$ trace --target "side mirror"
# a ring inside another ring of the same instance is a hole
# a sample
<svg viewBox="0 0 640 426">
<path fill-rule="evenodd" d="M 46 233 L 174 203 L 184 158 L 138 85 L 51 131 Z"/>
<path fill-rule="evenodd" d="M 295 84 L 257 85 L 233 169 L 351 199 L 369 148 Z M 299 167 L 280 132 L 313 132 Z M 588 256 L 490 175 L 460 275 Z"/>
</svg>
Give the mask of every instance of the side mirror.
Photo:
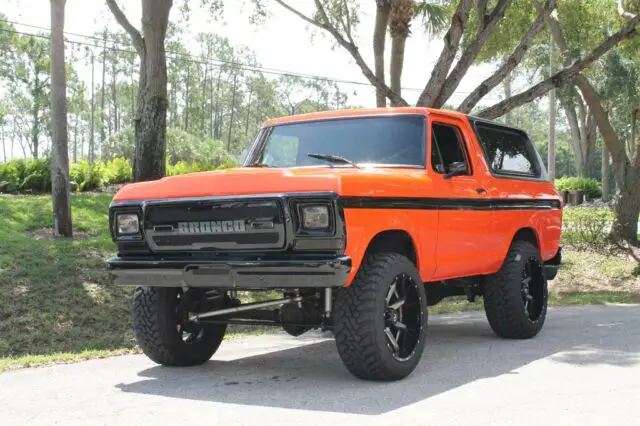
<svg viewBox="0 0 640 426">
<path fill-rule="evenodd" d="M 462 162 L 454 162 L 449 165 L 449 170 L 444 176 L 445 180 L 455 176 L 463 175 L 467 175 L 468 173 L 466 163 Z"/>
</svg>

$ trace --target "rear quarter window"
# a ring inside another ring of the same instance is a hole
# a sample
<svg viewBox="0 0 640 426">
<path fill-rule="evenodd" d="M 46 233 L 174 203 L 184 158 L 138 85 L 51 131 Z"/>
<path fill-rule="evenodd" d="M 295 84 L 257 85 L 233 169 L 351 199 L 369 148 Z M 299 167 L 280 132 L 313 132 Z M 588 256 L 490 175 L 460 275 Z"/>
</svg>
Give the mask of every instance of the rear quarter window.
<svg viewBox="0 0 640 426">
<path fill-rule="evenodd" d="M 479 141 L 485 154 L 490 168 L 493 174 L 509 177 L 536 178 L 543 178 L 544 170 L 538 154 L 526 133 L 496 125 L 476 121 L 475 126 Z"/>
</svg>

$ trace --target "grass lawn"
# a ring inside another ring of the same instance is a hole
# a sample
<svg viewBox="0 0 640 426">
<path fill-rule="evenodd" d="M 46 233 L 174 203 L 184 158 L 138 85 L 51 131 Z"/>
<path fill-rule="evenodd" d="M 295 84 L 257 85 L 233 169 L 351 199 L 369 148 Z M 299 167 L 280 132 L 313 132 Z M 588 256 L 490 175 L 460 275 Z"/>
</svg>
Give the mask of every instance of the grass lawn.
<svg viewBox="0 0 640 426">
<path fill-rule="evenodd" d="M 75 361 L 138 351 L 131 330 L 131 289 L 109 286 L 104 260 L 115 251 L 107 227 L 107 209 L 112 196 L 108 194 L 73 194 L 74 227 L 78 237 L 72 241 L 55 241 L 48 238 L 51 226 L 51 202 L 48 196 L 0 196 L 0 371 L 13 368 Z M 551 285 L 551 305 L 607 303 L 640 303 L 640 280 L 637 263 L 619 254 L 571 251 L 565 248 L 565 262 L 557 278 Z M 481 309 L 482 301 L 471 304 L 461 299 L 452 299 L 429 309 L 434 313 Z M 266 330 L 241 328 L 234 331 L 230 338 L 249 333 L 262 333 Z"/>
</svg>

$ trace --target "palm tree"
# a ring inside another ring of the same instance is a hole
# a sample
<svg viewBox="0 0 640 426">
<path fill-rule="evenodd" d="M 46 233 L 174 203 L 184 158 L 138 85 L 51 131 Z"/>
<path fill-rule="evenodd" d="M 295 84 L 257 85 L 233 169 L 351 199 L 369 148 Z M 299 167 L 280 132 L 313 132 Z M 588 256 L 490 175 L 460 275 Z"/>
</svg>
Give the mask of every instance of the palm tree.
<svg viewBox="0 0 640 426">
<path fill-rule="evenodd" d="M 386 31 L 388 27 L 392 42 L 389 70 L 390 70 L 390 89 L 401 96 L 401 80 L 403 68 L 406 42 L 411 33 L 411 23 L 414 18 L 421 17 L 424 29 L 431 35 L 436 35 L 448 28 L 448 1 L 438 0 L 423 0 L 419 2 L 412 0 L 376 0 L 376 17 L 373 41 L 376 77 L 385 82 L 385 69 L 384 58 Z M 376 90 L 376 101 L 378 107 L 386 107 L 386 98 L 383 92 Z"/>
</svg>

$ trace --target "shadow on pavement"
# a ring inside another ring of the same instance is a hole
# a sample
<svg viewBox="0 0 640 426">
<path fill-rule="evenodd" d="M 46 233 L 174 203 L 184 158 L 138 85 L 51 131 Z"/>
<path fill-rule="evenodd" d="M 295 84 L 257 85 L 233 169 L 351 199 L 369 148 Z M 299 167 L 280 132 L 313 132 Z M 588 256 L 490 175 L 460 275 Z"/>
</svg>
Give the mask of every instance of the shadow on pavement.
<svg viewBox="0 0 640 426">
<path fill-rule="evenodd" d="M 341 364 L 333 340 L 230 361 L 211 361 L 201 366 L 183 369 L 155 367 L 139 372 L 142 380 L 117 386 L 124 392 L 245 405 L 375 415 L 401 408 L 475 381 L 507 374 L 519 374 L 518 369 L 543 358 L 559 363 L 568 363 L 580 366 L 601 364 L 624 367 L 640 363 L 640 307 L 612 306 L 607 308 L 585 307 L 550 310 L 545 327 L 535 339 L 523 341 L 502 340 L 494 336 L 481 312 L 435 318 L 430 322 L 427 346 L 421 362 L 412 375 L 402 381 L 390 383 L 365 382 L 352 377 Z"/>
</svg>

